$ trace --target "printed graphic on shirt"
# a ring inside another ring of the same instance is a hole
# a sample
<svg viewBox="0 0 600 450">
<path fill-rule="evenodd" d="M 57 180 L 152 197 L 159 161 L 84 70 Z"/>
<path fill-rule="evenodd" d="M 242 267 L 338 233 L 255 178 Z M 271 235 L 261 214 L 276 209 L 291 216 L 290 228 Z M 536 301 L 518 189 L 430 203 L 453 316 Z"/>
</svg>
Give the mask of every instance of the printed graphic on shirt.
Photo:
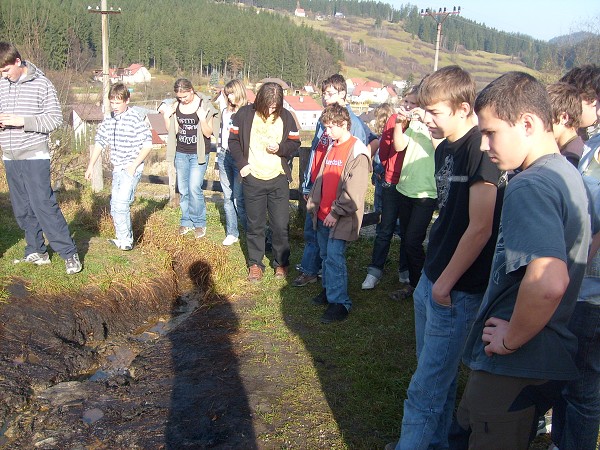
<svg viewBox="0 0 600 450">
<path fill-rule="evenodd" d="M 326 131 L 323 131 L 316 146 L 313 158 L 313 163 L 311 169 L 311 184 L 315 181 L 328 148 L 332 145 L 333 141 L 328 135 Z"/>
<path fill-rule="evenodd" d="M 448 155 L 445 159 L 444 164 L 436 174 L 436 181 L 438 197 L 438 203 L 440 210 L 444 207 L 447 201 L 452 184 L 453 183 L 464 183 L 468 182 L 468 176 L 456 176 L 453 174 L 454 166 L 454 160 L 453 155 Z"/>
<path fill-rule="evenodd" d="M 196 144 L 197 142 L 198 135 L 197 131 L 198 127 L 198 121 L 193 118 L 187 117 L 177 117 L 177 119 L 179 126 L 178 141 L 183 144 L 186 145 Z"/>
<path fill-rule="evenodd" d="M 492 281 L 495 285 L 498 285 L 503 273 L 505 273 L 506 262 L 505 257 L 505 247 L 503 233 L 502 229 L 502 225 L 500 222 L 499 226 L 498 235 L 494 257 L 492 264 L 493 272 L 491 277 Z"/>
</svg>

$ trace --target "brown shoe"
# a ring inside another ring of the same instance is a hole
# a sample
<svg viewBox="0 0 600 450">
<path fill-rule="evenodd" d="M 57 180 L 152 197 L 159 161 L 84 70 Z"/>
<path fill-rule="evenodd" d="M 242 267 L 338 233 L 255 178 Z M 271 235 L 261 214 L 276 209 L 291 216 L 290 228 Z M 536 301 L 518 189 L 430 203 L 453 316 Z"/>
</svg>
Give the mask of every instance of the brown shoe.
<svg viewBox="0 0 600 450">
<path fill-rule="evenodd" d="M 287 276 L 288 271 L 288 267 L 281 266 L 277 266 L 275 269 L 275 278 L 278 279 L 285 279 Z"/>
<path fill-rule="evenodd" d="M 194 230 L 194 234 L 196 239 L 203 238 L 206 234 L 206 227 L 196 227 Z"/>
<path fill-rule="evenodd" d="M 303 273 L 297 277 L 293 282 L 292 285 L 296 287 L 302 287 L 310 283 L 315 283 L 317 280 L 318 276 L 316 275 L 311 275 L 304 273 Z"/>
<path fill-rule="evenodd" d="M 249 273 L 247 279 L 248 281 L 253 282 L 258 282 L 262 279 L 263 275 L 263 271 L 259 265 L 255 264 L 249 267 Z"/>
<path fill-rule="evenodd" d="M 183 235 L 182 236 L 188 233 L 189 232 L 193 231 L 193 228 L 185 226 L 180 226 L 179 229 L 179 235 Z"/>
</svg>

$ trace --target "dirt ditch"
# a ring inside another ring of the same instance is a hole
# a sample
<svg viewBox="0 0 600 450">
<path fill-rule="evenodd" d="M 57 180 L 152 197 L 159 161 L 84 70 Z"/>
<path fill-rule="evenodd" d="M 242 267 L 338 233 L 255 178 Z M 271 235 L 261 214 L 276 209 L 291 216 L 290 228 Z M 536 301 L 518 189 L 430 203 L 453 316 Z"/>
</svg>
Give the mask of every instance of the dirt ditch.
<svg viewBox="0 0 600 450">
<path fill-rule="evenodd" d="M 94 290 L 70 296 L 37 297 L 31 295 L 24 284 L 18 281 L 11 286 L 11 301 L 0 308 L 0 448 L 39 449 L 200 449 L 302 448 L 306 431 L 298 430 L 296 442 L 277 440 L 277 429 L 283 425 L 268 418 L 283 386 L 271 380 L 286 378 L 303 363 L 296 354 L 278 355 L 290 363 L 265 367 L 247 342 L 269 349 L 263 334 L 239 328 L 239 319 L 255 306 L 252 299 L 243 298 L 230 301 L 213 294 L 210 288 L 211 270 L 209 263 L 195 260 L 174 268 L 174 272 L 136 288 L 114 289 L 99 297 Z M 182 296 L 177 282 L 184 277 L 192 288 Z M 330 436 L 318 436 L 326 441 Z"/>
</svg>

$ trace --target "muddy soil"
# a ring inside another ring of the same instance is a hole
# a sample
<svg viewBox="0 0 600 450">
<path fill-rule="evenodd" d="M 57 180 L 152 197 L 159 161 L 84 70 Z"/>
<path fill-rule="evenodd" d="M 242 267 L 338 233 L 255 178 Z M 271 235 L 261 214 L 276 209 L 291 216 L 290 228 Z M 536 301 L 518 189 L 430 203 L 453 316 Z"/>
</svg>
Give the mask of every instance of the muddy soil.
<svg viewBox="0 0 600 450">
<path fill-rule="evenodd" d="M 13 449 L 205 449 L 303 448 L 303 430 L 299 430 L 296 442 L 276 440 L 277 428 L 283 425 L 267 419 L 276 400 L 281 394 L 282 386 L 271 380 L 288 378 L 302 363 L 296 354 L 278 353 L 287 364 L 264 365 L 256 354 L 256 348 L 270 348 L 263 334 L 239 329 L 238 319 L 255 305 L 252 299 L 244 298 L 233 301 L 204 294 L 201 288 L 177 297 L 173 279 L 155 280 L 140 292 L 115 293 L 112 298 L 33 298 L 19 282 L 10 287 L 14 298 L 0 309 L 0 448 Z"/>
</svg>

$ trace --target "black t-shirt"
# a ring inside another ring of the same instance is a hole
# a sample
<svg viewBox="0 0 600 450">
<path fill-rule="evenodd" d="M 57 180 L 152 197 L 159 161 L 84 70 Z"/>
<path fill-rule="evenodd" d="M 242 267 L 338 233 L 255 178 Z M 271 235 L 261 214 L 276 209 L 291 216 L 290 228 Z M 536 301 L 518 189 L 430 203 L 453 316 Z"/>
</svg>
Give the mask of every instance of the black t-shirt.
<svg viewBox="0 0 600 450">
<path fill-rule="evenodd" d="M 180 153 L 191 154 L 197 153 L 198 138 L 201 137 L 204 141 L 206 152 L 210 147 L 210 138 L 205 137 L 202 132 L 199 118 L 196 112 L 189 114 L 185 114 L 181 112 L 178 105 L 176 112 L 176 119 L 179 126 L 176 138 L 177 138 L 176 151 Z"/>
<path fill-rule="evenodd" d="M 476 182 L 484 181 L 499 186 L 494 217 L 493 233 L 488 242 L 476 260 L 457 282 L 453 289 L 469 293 L 483 293 L 487 285 L 500 217 L 502 198 L 506 181 L 505 176 L 501 176 L 502 172 L 490 161 L 487 153 L 481 151 L 481 133 L 477 127 L 473 127 L 465 136 L 452 143 L 444 140 L 435 151 L 435 174 L 438 197 L 439 216 L 431 228 L 424 270 L 430 281 L 435 282 L 449 263 L 469 223 L 469 189 Z"/>
</svg>

